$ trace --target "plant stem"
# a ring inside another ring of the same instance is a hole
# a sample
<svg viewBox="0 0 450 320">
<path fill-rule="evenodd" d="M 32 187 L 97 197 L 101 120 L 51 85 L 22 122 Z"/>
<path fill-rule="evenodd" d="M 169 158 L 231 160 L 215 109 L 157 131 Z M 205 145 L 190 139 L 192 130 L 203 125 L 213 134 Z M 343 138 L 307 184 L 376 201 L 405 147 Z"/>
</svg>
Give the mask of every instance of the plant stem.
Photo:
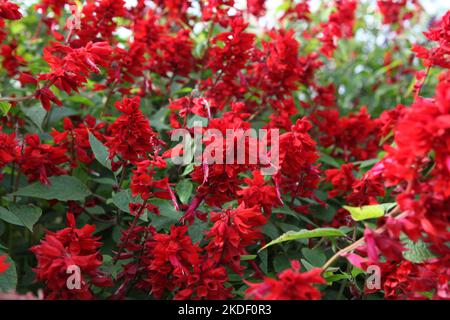
<svg viewBox="0 0 450 320">
<path fill-rule="evenodd" d="M 148 200 L 145 200 L 137 213 L 136 213 L 132 223 L 130 227 L 127 232 L 127 234 L 124 241 L 123 242 L 120 246 L 119 252 L 117 254 L 114 258 L 113 263 L 115 266 L 121 254 L 122 254 L 123 250 L 127 245 L 129 240 L 130 235 L 133 231 L 137 224 L 138 220 L 146 206 Z"/>
</svg>

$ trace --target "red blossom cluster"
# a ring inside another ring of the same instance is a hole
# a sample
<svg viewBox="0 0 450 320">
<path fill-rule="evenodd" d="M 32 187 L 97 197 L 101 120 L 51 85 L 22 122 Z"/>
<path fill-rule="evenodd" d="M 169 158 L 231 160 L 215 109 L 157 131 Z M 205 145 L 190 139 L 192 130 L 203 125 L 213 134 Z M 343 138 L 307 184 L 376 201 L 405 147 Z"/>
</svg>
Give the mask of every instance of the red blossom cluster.
<svg viewBox="0 0 450 320">
<path fill-rule="evenodd" d="M 251 298 L 259 300 L 319 300 L 321 297 L 321 292 L 314 286 L 318 284 L 324 284 L 325 282 L 320 274 L 321 270 L 317 268 L 306 272 L 300 272 L 300 263 L 297 261 L 292 261 L 292 269 L 286 269 L 278 275 L 278 279 L 267 278 L 266 277 L 262 283 L 250 283 L 246 293 Z"/>
<path fill-rule="evenodd" d="M 234 0 L 187 1 L 139 0 L 133 5 L 121 0 L 91 0 L 81 4 L 72 1 L 42 0 L 31 8 L 0 0 L 0 54 L 5 87 L 0 93 L 0 226 L 12 224 L 0 237 L 0 272 L 3 276 L 15 259 L 23 274 L 33 267 L 33 274 L 19 277 L 21 282 L 34 274 L 47 299 L 126 299 L 130 298 L 183 299 L 229 299 L 233 298 L 313 300 L 341 296 L 351 299 L 374 294 L 389 299 L 449 299 L 450 258 L 450 70 L 450 12 L 431 25 L 420 45 L 409 43 L 410 36 L 396 38 L 422 10 L 417 0 L 377 1 L 379 11 L 371 20 L 390 32 L 379 44 L 378 30 L 373 44 L 359 23 L 366 6 L 356 0 L 321 1 L 317 13 L 307 0 L 285 2 L 271 22 L 269 6 L 265 0 L 248 0 L 244 9 Z M 179 129 L 191 140 L 201 135 L 189 164 L 176 163 L 172 154 L 188 154 L 184 144 L 171 139 Z M 381 271 L 381 288 L 370 288 L 357 274 L 375 266 Z M 19 244 L 9 240 L 22 235 L 15 228 L 27 228 Z M 9 241 L 8 257 L 3 255 L 3 238 Z M 263 129 L 265 136 L 247 134 L 252 129 Z M 32 25 L 37 29 L 19 35 L 17 31 Z M 67 183 L 67 190 L 54 182 L 61 178 Z M 263 173 L 268 167 L 276 170 L 271 176 Z M 410 258 L 418 251 L 427 256 Z M 26 244 L 33 254 L 23 253 Z"/>
<path fill-rule="evenodd" d="M 6 256 L 0 256 L 0 273 L 2 273 L 6 271 L 9 267 L 9 266 L 6 262 Z"/>
<path fill-rule="evenodd" d="M 76 228 L 74 217 L 72 213 L 68 213 L 67 218 L 69 227 L 55 232 L 48 232 L 40 244 L 35 246 L 31 249 L 36 256 L 38 264 L 35 270 L 37 279 L 46 283 L 46 297 L 49 299 L 89 299 L 93 297 L 91 289 L 91 285 L 102 286 L 111 286 L 111 280 L 98 270 L 102 263 L 100 254 L 98 250 L 101 245 L 98 237 L 92 236 L 96 226 L 86 225 L 80 229 Z M 79 284 L 74 283 L 72 288 L 67 285 L 68 280 L 67 273 L 71 266 L 78 267 L 71 271 L 75 273 L 80 272 Z"/>
</svg>

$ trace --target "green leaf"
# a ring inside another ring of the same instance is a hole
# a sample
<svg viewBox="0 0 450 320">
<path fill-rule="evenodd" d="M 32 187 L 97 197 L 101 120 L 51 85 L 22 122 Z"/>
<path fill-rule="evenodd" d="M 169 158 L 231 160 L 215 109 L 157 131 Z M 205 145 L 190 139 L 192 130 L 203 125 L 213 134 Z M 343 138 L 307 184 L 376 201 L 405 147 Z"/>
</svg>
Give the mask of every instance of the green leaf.
<svg viewBox="0 0 450 320">
<path fill-rule="evenodd" d="M 39 208 L 31 204 L 25 205 L 10 204 L 7 209 L 0 207 L 0 219 L 12 224 L 20 226 L 23 226 L 27 228 L 33 233 L 33 226 L 39 219 L 42 214 L 42 210 Z"/>
<path fill-rule="evenodd" d="M 6 262 L 9 266 L 7 270 L 3 272 L 0 276 L 0 292 L 7 292 L 14 291 L 16 290 L 17 282 L 17 274 L 16 267 L 14 262 L 8 255 L 3 253 L 0 250 L 0 255 L 6 256 Z"/>
<path fill-rule="evenodd" d="M 117 206 L 120 210 L 125 212 L 130 213 L 129 204 L 131 203 L 135 203 L 140 202 L 142 201 L 140 197 L 133 197 L 130 189 L 126 189 L 128 190 L 123 190 L 118 192 L 113 195 L 112 200 L 113 204 Z M 146 222 L 148 221 L 148 217 L 145 213 L 140 216 L 140 219 Z"/>
<path fill-rule="evenodd" d="M 328 276 L 324 276 L 324 278 L 327 282 L 331 284 L 331 283 L 346 279 L 350 280 L 352 278 L 349 275 L 344 273 L 345 274 L 332 274 Z"/>
<path fill-rule="evenodd" d="M 193 185 L 191 181 L 187 179 L 183 179 L 185 180 L 181 180 L 176 186 L 176 191 L 180 199 L 180 200 L 183 204 L 187 204 L 192 193 L 193 187 Z"/>
<path fill-rule="evenodd" d="M 241 255 L 240 258 L 241 261 L 246 261 L 253 260 L 258 256 L 256 255 Z"/>
<path fill-rule="evenodd" d="M 404 258 L 414 263 L 421 263 L 425 261 L 436 257 L 428 248 L 426 244 L 421 240 L 416 241 L 418 242 L 414 242 L 409 239 L 405 239 L 405 247 L 410 250 L 408 250 L 404 252 L 403 253 Z"/>
<path fill-rule="evenodd" d="M 67 201 L 71 200 L 78 201 L 82 201 L 88 196 L 92 194 L 88 188 L 80 181 L 76 178 L 71 176 L 64 175 L 60 176 L 49 177 L 50 184 L 46 185 L 36 182 L 20 189 L 12 194 L 14 196 L 22 196 L 50 200 L 54 199 L 62 201 Z"/>
<path fill-rule="evenodd" d="M 111 161 L 109 158 L 109 153 L 108 148 L 103 145 L 90 131 L 89 134 L 89 140 L 92 150 L 97 161 L 105 167 L 111 170 Z"/>
<path fill-rule="evenodd" d="M 277 255 L 273 260 L 273 265 L 275 272 L 279 273 L 289 268 L 290 268 L 291 264 L 287 256 L 280 254 L 282 255 Z"/>
<path fill-rule="evenodd" d="M 49 114 L 49 118 L 48 122 L 51 123 L 56 123 L 63 119 L 63 118 L 68 117 L 75 115 L 76 115 L 80 112 L 73 109 L 62 106 L 63 107 L 53 108 L 51 113 Z"/>
<path fill-rule="evenodd" d="M 46 115 L 46 111 L 41 105 L 37 105 L 29 108 L 25 107 L 21 108 L 22 112 L 27 116 L 38 129 L 42 130 L 42 125 L 44 121 Z"/>
<path fill-rule="evenodd" d="M 77 103 L 86 105 L 91 107 L 95 106 L 95 103 L 90 99 L 86 97 L 78 95 L 79 96 L 70 96 L 66 98 L 69 101 Z"/>
<path fill-rule="evenodd" d="M 315 268 L 315 266 L 310 263 L 306 260 L 305 259 L 301 259 L 301 264 L 306 270 L 307 271 L 308 271 Z"/>
<path fill-rule="evenodd" d="M 270 246 L 284 242 L 294 240 L 307 238 L 326 237 L 340 237 L 345 236 L 345 233 L 338 229 L 332 228 L 319 228 L 312 230 L 308 230 L 304 229 L 299 231 L 289 231 L 283 234 L 279 237 L 277 239 L 273 240 L 260 249 L 259 251 L 263 250 Z"/>
<path fill-rule="evenodd" d="M 373 218 L 378 218 L 383 216 L 385 212 L 384 207 L 381 205 L 369 205 L 360 207 L 343 206 L 343 208 L 350 212 L 351 215 L 354 221 L 360 221 Z"/>
<path fill-rule="evenodd" d="M 177 223 L 183 215 L 183 212 L 177 211 L 174 208 L 171 202 L 166 200 L 160 199 L 151 199 L 151 203 L 159 207 L 160 216 L 152 214 L 150 217 L 152 226 L 154 226 L 157 231 L 164 229 L 169 229 L 173 225 Z"/>
<path fill-rule="evenodd" d="M 5 117 L 8 113 L 11 107 L 11 104 L 9 102 L 1 101 L 0 104 L 0 113 L 1 117 Z"/>
<path fill-rule="evenodd" d="M 275 208 L 274 208 L 273 212 L 276 214 L 283 214 L 291 216 L 298 220 L 302 220 L 316 227 L 318 227 L 318 225 L 304 215 L 298 213 L 294 211 L 288 207 L 284 206 L 285 207 Z"/>
<path fill-rule="evenodd" d="M 182 174 L 181 175 L 181 176 L 185 176 L 189 174 L 193 171 L 194 171 L 194 165 L 195 164 L 191 163 L 187 165 L 184 170 Z"/>
<path fill-rule="evenodd" d="M 392 203 L 387 203 L 379 204 L 384 208 L 385 212 L 388 212 L 397 206 L 397 203 L 395 202 L 390 202 Z"/>
<path fill-rule="evenodd" d="M 340 166 L 339 162 L 336 161 L 336 159 L 325 153 L 321 153 L 320 156 L 319 161 L 320 161 L 332 167 L 339 168 Z"/>
<path fill-rule="evenodd" d="M 132 201 L 132 199 L 131 190 L 127 189 L 128 190 L 123 190 L 116 193 L 112 196 L 112 200 L 113 204 L 117 206 L 121 211 L 125 212 L 130 213 L 129 205 Z"/>
<path fill-rule="evenodd" d="M 314 266 L 319 267 L 323 265 L 326 261 L 326 257 L 325 255 L 320 248 L 312 249 L 307 248 L 303 248 L 301 251 L 303 256 L 308 262 Z"/>
<path fill-rule="evenodd" d="M 156 131 L 161 132 L 161 131 L 169 129 L 170 127 L 165 121 L 166 118 L 168 113 L 168 109 L 166 108 L 161 108 L 154 114 L 150 117 L 150 122 L 152 127 L 156 129 Z"/>
<path fill-rule="evenodd" d="M 206 222 L 199 220 L 201 219 L 196 219 L 194 223 L 189 226 L 188 233 L 193 243 L 198 243 L 204 238 L 204 234 L 205 232 L 208 228 L 208 224 Z"/>
</svg>

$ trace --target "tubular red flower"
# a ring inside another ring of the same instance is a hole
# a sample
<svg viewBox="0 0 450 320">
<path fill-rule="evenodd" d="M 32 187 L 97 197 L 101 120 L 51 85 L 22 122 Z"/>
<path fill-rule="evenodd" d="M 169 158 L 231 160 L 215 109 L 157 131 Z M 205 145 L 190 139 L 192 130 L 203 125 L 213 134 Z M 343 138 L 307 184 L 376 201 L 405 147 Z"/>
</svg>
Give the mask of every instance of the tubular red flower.
<svg viewBox="0 0 450 320">
<path fill-rule="evenodd" d="M 122 114 L 108 129 L 110 135 L 106 137 L 107 141 L 105 145 L 109 148 L 110 159 L 114 159 L 118 155 L 123 161 L 127 161 L 134 163 L 147 159 L 150 154 L 154 154 L 157 146 L 161 144 L 156 135 L 151 128 L 148 120 L 139 109 L 140 99 L 138 96 L 130 99 L 126 98 L 121 102 L 117 102 L 115 106 Z"/>
<path fill-rule="evenodd" d="M 110 286 L 112 282 L 97 269 L 102 265 L 101 256 L 98 250 L 101 245 L 98 237 L 94 237 L 95 226 L 91 225 L 86 225 L 80 229 L 76 228 L 74 216 L 69 212 L 67 216 L 69 227 L 56 232 L 47 232 L 44 238 L 39 245 L 32 247 L 31 250 L 35 255 L 39 265 L 34 269 L 38 280 L 42 281 L 46 284 L 45 291 L 45 299 L 92 299 L 91 285 L 102 286 Z M 81 270 L 79 288 L 68 288 L 68 277 L 72 274 L 68 270 L 75 272 Z M 68 268 L 72 267 L 77 267 L 73 270 Z"/>
<path fill-rule="evenodd" d="M 312 269 L 304 273 L 300 272 L 300 263 L 297 261 L 292 261 L 292 268 L 284 271 L 277 275 L 277 279 L 268 278 L 266 277 L 262 283 L 248 283 L 249 287 L 246 292 L 246 295 L 250 298 L 257 300 L 319 300 L 321 297 L 320 291 L 313 285 L 318 284 L 324 284 L 325 280 L 320 275 L 322 269 L 316 268 Z"/>
<path fill-rule="evenodd" d="M 0 258 L 0 274 L 4 272 L 9 268 L 9 264 L 6 263 L 6 256 L 1 255 Z"/>
</svg>

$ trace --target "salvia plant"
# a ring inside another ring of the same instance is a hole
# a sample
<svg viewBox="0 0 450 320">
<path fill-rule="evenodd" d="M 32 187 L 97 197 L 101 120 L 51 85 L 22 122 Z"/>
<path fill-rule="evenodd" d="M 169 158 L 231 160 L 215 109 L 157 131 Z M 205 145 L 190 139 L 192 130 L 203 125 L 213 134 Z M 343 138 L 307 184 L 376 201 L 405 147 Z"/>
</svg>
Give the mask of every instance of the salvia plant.
<svg viewBox="0 0 450 320">
<path fill-rule="evenodd" d="M 450 11 L 429 15 L 418 0 L 286 0 L 282 1 L 238 0 L 48 0 L 26 1 L 0 0 L 0 298 L 48 299 L 449 299 L 450 133 Z"/>
</svg>

